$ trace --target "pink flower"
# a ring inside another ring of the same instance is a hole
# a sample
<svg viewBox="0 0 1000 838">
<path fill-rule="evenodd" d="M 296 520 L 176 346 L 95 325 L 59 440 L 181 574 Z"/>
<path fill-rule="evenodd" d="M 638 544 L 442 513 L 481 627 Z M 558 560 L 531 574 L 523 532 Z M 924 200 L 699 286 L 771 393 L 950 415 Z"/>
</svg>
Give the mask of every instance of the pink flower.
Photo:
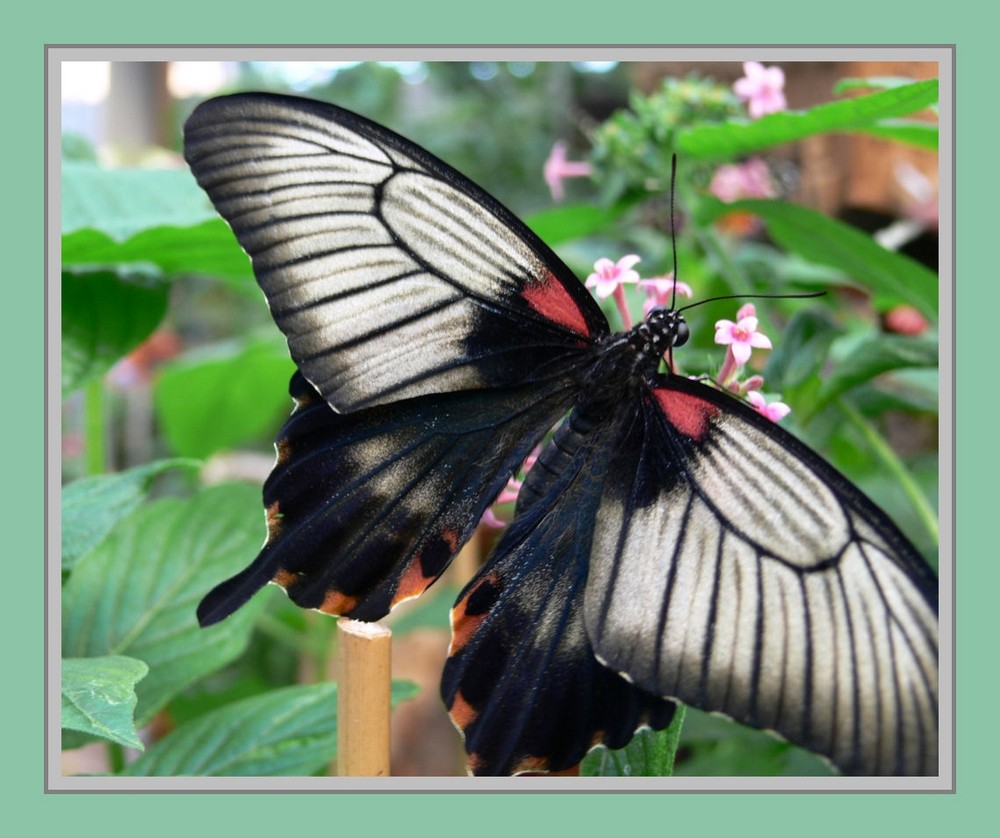
<svg viewBox="0 0 1000 838">
<path fill-rule="evenodd" d="M 677 295 L 691 297 L 693 292 L 687 284 L 674 281 L 672 272 L 665 276 L 640 280 L 638 285 L 646 290 L 647 298 L 643 307 L 644 315 L 648 315 L 649 311 L 656 306 L 670 306 L 673 300 L 675 286 Z"/>
<path fill-rule="evenodd" d="M 783 91 L 785 79 L 783 72 L 779 67 L 765 67 L 758 62 L 748 61 L 743 64 L 745 76 L 734 83 L 733 90 L 741 100 L 747 101 L 750 116 L 755 119 L 768 114 L 786 110 L 787 104 Z"/>
<path fill-rule="evenodd" d="M 778 422 L 792 411 L 788 405 L 778 401 L 768 404 L 761 393 L 757 391 L 752 391 L 747 394 L 747 398 L 752 407 L 765 417 L 774 422 Z"/>
<path fill-rule="evenodd" d="M 749 361 L 753 348 L 771 348 L 772 344 L 765 335 L 757 331 L 758 323 L 753 304 L 745 304 L 739 311 L 737 315 L 737 322 L 723 319 L 716 322 L 715 342 L 729 347 L 733 359 L 737 365 L 742 366 Z"/>
<path fill-rule="evenodd" d="M 616 263 L 606 258 L 599 259 L 594 265 L 594 272 L 589 275 L 585 283 L 586 288 L 593 289 L 598 298 L 603 299 L 615 292 L 622 283 L 636 283 L 640 280 L 638 273 L 631 268 L 641 260 L 639 256 L 632 254 L 623 257 Z"/>
<path fill-rule="evenodd" d="M 586 177 L 592 174 L 592 164 L 580 161 L 567 161 L 566 156 L 567 146 L 565 142 L 559 140 L 554 145 L 544 165 L 543 172 L 544 178 L 549 187 L 554 201 L 558 202 L 564 199 L 563 179 L 573 177 Z"/>
<path fill-rule="evenodd" d="M 526 476 L 537 460 L 541 450 L 540 446 L 536 446 L 525 460 L 522 466 L 520 479 L 515 475 L 510 477 L 507 484 L 493 503 L 493 505 L 487 508 L 481 519 L 483 525 L 494 528 L 503 528 L 507 523 L 495 514 L 494 509 L 497 505 L 515 503 Z"/>
<path fill-rule="evenodd" d="M 739 164 L 729 164 L 721 166 L 714 173 L 708 190 L 722 201 L 729 203 L 744 198 L 774 198 L 775 192 L 768 165 L 761 159 L 756 157 Z"/>
</svg>

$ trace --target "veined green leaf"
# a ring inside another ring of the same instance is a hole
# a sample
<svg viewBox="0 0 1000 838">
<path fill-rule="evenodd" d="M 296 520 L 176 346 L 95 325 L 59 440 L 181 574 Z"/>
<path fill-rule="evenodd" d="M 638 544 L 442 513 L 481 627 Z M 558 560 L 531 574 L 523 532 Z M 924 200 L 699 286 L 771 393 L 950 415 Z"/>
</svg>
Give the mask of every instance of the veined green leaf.
<svg viewBox="0 0 1000 838">
<path fill-rule="evenodd" d="M 674 717 L 669 726 L 659 731 L 642 728 L 624 748 L 611 750 L 603 746 L 594 749 L 586 756 L 581 764 L 581 776 L 627 777 L 644 776 L 671 776 L 680 739 L 686 710 L 685 705 L 679 705 Z"/>
<path fill-rule="evenodd" d="M 202 490 L 188 499 L 168 498 L 145 504 L 125 519 L 76 568 L 63 588 L 63 654 L 68 657 L 124 655 L 144 660 L 151 670 L 137 689 L 139 700 L 136 716 L 138 725 L 145 724 L 174 694 L 236 658 L 245 648 L 253 622 L 267 599 L 258 596 L 228 619 L 207 629 L 200 629 L 194 614 L 198 601 L 216 584 L 244 567 L 258 552 L 264 529 L 257 486 L 225 484 Z"/>
<path fill-rule="evenodd" d="M 133 717 L 137 701 L 135 685 L 148 674 L 148 667 L 143 661 L 124 656 L 105 656 L 85 658 L 63 658 L 61 679 L 62 701 L 61 724 L 62 728 L 109 740 L 128 747 L 142 749 L 143 745 L 136 732 Z"/>
<path fill-rule="evenodd" d="M 155 776 L 297 776 L 314 774 L 331 763 L 337 748 L 337 684 L 325 683 L 287 687 L 236 702 L 188 722 L 154 745 L 125 771 L 128 775 Z M 418 689 L 410 682 L 393 682 L 391 697 L 393 705 L 416 695 Z"/>
<path fill-rule="evenodd" d="M 119 522 L 140 506 L 153 479 L 166 470 L 177 468 L 196 468 L 201 464 L 195 460 L 170 459 L 160 460 L 118 473 L 81 478 L 63 487 L 61 500 L 62 544 L 62 570 L 70 570 L 77 560 L 103 540 Z"/>
</svg>

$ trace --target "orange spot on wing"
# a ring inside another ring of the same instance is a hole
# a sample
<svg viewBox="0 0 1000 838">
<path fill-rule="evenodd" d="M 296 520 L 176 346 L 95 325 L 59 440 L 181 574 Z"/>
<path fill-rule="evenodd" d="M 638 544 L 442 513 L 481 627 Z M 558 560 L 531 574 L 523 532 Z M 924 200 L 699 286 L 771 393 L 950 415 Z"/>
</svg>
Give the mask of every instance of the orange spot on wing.
<svg viewBox="0 0 1000 838">
<path fill-rule="evenodd" d="M 287 438 L 280 438 L 275 442 L 276 457 L 276 461 L 275 465 L 280 465 L 286 463 L 291 457 L 292 453 L 292 446 Z"/>
<path fill-rule="evenodd" d="M 463 730 L 476 719 L 478 713 L 464 698 L 459 690 L 455 695 L 449 710 L 450 715 L 456 725 Z"/>
<path fill-rule="evenodd" d="M 490 577 L 484 577 L 474 588 L 453 607 L 451 614 L 452 638 L 449 650 L 449 657 L 457 654 L 469 641 L 486 617 L 488 612 L 472 615 L 467 614 L 467 607 L 469 599 L 483 584 L 494 583 Z"/>
<path fill-rule="evenodd" d="M 272 579 L 273 582 L 286 590 L 297 581 L 299 577 L 296 574 L 284 569 L 279 569 Z"/>
<path fill-rule="evenodd" d="M 410 563 L 400 580 L 390 606 L 394 607 L 402 602 L 420 595 L 435 580 L 434 576 L 426 577 L 423 573 L 419 554 Z"/>
<path fill-rule="evenodd" d="M 319 607 L 318 610 L 324 613 L 341 616 L 349 613 L 356 607 L 358 599 L 354 596 L 349 596 L 332 589 L 327 592 L 323 602 Z"/>
<path fill-rule="evenodd" d="M 266 508 L 266 523 L 269 542 L 279 536 L 282 530 L 283 518 L 279 505 L 279 501 L 276 501 Z"/>
<path fill-rule="evenodd" d="M 513 768 L 512 773 L 536 773 L 536 772 L 549 774 L 548 770 L 549 762 L 547 758 L 535 756 L 524 756 Z"/>
</svg>

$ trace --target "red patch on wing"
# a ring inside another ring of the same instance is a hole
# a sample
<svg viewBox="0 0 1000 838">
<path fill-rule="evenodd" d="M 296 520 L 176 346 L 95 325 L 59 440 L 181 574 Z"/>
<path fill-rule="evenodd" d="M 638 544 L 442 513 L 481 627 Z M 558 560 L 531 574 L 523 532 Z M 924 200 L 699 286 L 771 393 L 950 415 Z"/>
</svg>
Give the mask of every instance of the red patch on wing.
<svg viewBox="0 0 1000 838">
<path fill-rule="evenodd" d="M 550 271 L 539 281 L 527 283 L 521 295 L 535 311 L 551 321 L 585 337 L 591 337 L 590 329 L 580 309 L 567 290 Z"/>
<path fill-rule="evenodd" d="M 711 419 L 719 413 L 719 407 L 705 400 L 676 390 L 661 389 L 654 390 L 654 395 L 667 419 L 678 432 L 696 441 L 702 440 L 709 428 Z"/>
</svg>

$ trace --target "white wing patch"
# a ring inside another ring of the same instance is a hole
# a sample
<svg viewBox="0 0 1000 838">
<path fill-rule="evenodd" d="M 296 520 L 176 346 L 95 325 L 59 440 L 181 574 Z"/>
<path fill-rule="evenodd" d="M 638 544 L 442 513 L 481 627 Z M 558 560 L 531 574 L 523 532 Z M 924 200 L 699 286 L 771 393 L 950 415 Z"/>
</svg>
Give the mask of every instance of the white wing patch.
<svg viewBox="0 0 1000 838">
<path fill-rule="evenodd" d="M 199 108 L 186 125 L 185 152 L 193 171 L 247 251 L 278 326 L 288 337 L 290 353 L 303 373 L 335 409 L 347 410 L 432 393 L 488 386 L 468 349 L 481 317 L 502 311 L 527 282 L 547 280 L 547 266 L 521 237 L 464 190 L 458 174 L 443 175 L 422 162 L 420 149 L 407 154 L 398 138 L 365 135 L 366 128 L 331 107 L 328 116 L 274 97 L 234 97 L 215 100 Z"/>
<path fill-rule="evenodd" d="M 647 440 L 639 464 L 623 461 L 613 468 L 625 474 L 640 474 L 627 497 L 606 489 L 597 520 L 585 601 L 586 628 L 600 660 L 647 690 L 777 732 L 789 740 L 829 757 L 846 772 L 858 774 L 934 774 L 937 770 L 937 615 L 894 554 L 892 544 L 846 496 L 840 496 L 802 461 L 736 415 L 721 414 L 695 457 L 684 459 L 685 473 L 667 474 L 650 449 L 669 441 Z M 638 500 L 650 486 L 650 463 L 666 488 L 652 503 Z"/>
</svg>

